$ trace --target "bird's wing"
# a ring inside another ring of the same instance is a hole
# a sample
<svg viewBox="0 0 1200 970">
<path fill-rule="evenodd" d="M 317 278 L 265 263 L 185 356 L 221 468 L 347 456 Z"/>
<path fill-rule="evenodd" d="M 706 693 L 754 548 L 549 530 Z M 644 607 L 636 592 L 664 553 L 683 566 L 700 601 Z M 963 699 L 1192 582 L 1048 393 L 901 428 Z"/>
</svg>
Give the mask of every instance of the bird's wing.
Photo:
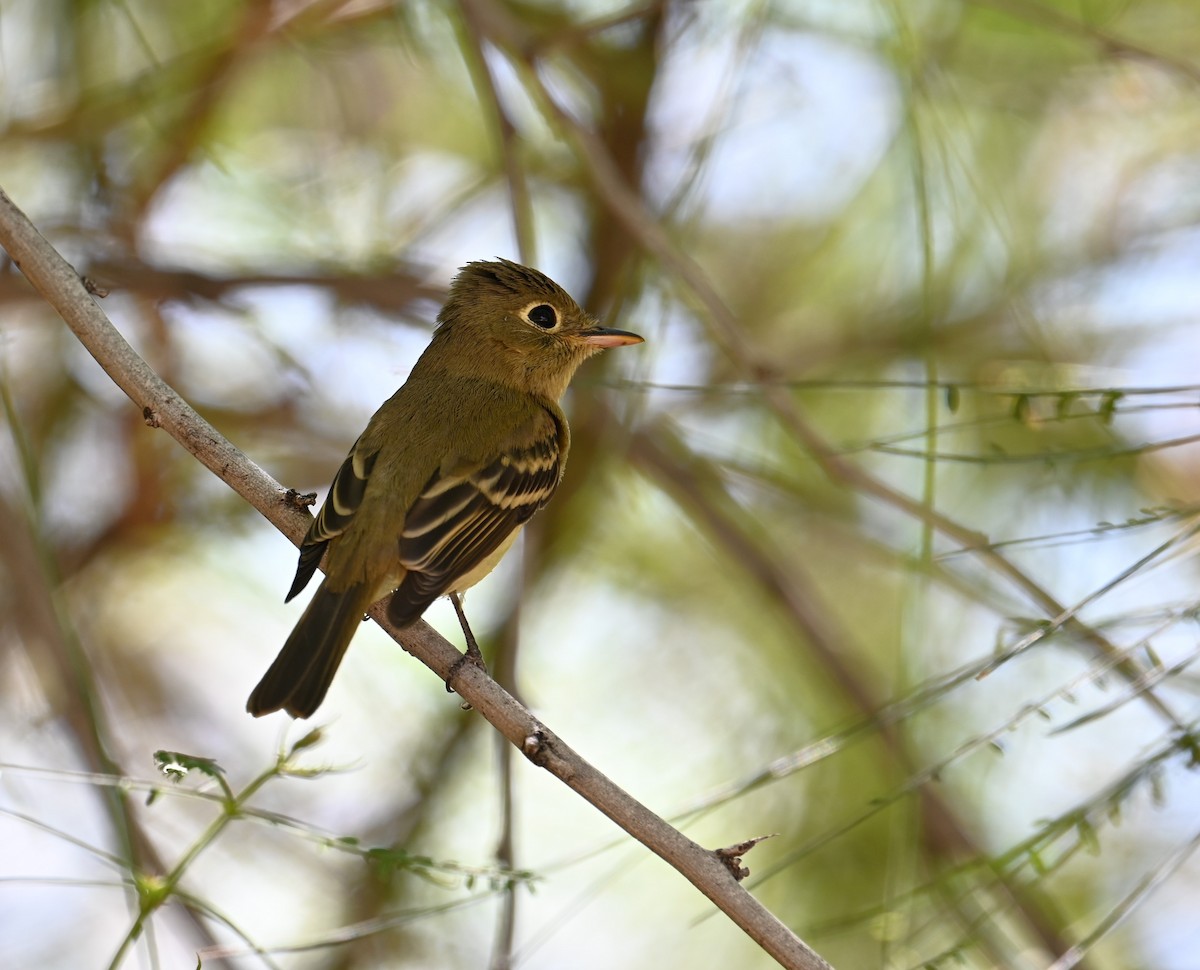
<svg viewBox="0 0 1200 970">
<path fill-rule="evenodd" d="M 453 583 L 482 564 L 512 533 L 550 500 L 558 485 L 562 470 L 561 442 L 562 430 L 555 417 L 544 411 L 512 437 L 497 456 L 482 467 L 464 474 L 435 472 L 407 514 L 399 542 L 400 562 L 407 572 L 389 607 L 389 615 L 399 626 L 414 621 L 435 598 L 453 589 Z"/>
<path fill-rule="evenodd" d="M 305 587 L 315 573 L 329 541 L 346 530 L 362 501 L 370 474 L 378 455 L 378 449 L 363 445 L 364 434 L 355 443 L 334 478 L 325 501 L 301 544 L 299 560 L 294 581 L 285 601 L 289 601 Z"/>
</svg>

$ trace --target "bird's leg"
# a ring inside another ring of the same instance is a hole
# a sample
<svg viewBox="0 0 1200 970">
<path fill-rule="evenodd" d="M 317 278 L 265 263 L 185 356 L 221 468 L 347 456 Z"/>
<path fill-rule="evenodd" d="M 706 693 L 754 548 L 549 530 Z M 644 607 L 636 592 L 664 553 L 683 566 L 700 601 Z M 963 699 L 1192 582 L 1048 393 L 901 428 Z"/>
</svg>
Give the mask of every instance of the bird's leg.
<svg viewBox="0 0 1200 970">
<path fill-rule="evenodd" d="M 468 663 L 487 673 L 487 667 L 475 637 L 469 625 L 463 609 L 459 593 L 451 591 L 449 598 L 453 605 L 465 637 L 467 648 L 463 656 L 452 665 L 447 678 L 446 686 L 448 693 L 453 691 L 451 683 L 461 666 Z"/>
<path fill-rule="evenodd" d="M 483 666 L 483 659 L 481 651 L 466 618 L 459 593 L 451 592 L 449 596 L 455 610 L 465 637 L 467 647 L 466 656 L 471 662 Z"/>
</svg>

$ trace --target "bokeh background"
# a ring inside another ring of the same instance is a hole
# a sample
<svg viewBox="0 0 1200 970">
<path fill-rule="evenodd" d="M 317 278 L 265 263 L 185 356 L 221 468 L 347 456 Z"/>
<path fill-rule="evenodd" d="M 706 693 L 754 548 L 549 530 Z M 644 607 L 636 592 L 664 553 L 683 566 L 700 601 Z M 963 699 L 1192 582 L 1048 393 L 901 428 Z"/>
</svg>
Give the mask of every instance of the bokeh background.
<svg viewBox="0 0 1200 970">
<path fill-rule="evenodd" d="M 180 3 L 155 0 L 0 0 L 0 183 L 76 267 L 108 292 L 101 305 L 149 362 L 235 444 L 287 486 L 322 490 L 370 414 L 408 374 L 456 266 L 500 255 L 539 265 L 606 321 L 644 333 L 648 343 L 589 362 L 566 399 L 575 441 L 564 487 L 507 561 L 466 603 L 495 670 L 549 726 L 634 795 L 711 847 L 778 832 L 747 856 L 753 891 L 837 967 L 1200 968 L 1200 790 L 1193 762 L 1197 718 L 1197 480 L 1200 432 L 1200 7 L 1191 0 L 743 0 Z M 314 726 L 248 718 L 242 704 L 304 605 L 283 605 L 295 550 L 125 399 L 10 264 L 0 277 L 0 966 L 50 968 L 228 966 L 298 968 L 768 967 L 769 960 L 674 873 L 559 784 L 501 747 L 490 728 L 373 626 L 364 625 Z M 457 641 L 454 614 L 441 603 L 426 618 Z M 160 749 L 200 759 L 163 772 Z M 220 781 L 245 799 L 222 814 Z"/>
</svg>

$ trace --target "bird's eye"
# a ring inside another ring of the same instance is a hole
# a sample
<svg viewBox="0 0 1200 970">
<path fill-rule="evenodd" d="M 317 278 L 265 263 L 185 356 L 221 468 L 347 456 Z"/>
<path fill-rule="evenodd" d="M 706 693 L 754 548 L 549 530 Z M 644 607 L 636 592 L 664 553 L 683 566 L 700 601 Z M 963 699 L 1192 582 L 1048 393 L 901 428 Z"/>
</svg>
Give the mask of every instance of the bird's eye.
<svg viewBox="0 0 1200 970">
<path fill-rule="evenodd" d="M 554 328 L 558 322 L 558 316 L 556 310 L 549 304 L 541 303 L 533 306 L 526 311 L 525 315 L 527 320 L 540 328 L 548 330 Z"/>
</svg>

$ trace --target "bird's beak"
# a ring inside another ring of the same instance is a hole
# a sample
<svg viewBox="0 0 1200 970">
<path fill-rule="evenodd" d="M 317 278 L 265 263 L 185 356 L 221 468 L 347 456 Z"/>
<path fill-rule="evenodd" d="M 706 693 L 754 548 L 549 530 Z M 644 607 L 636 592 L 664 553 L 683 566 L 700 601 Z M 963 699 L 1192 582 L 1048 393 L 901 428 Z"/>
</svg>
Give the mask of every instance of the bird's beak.
<svg viewBox="0 0 1200 970">
<path fill-rule="evenodd" d="M 597 348 L 603 349 L 640 343 L 644 342 L 644 338 L 631 332 L 615 329 L 600 327 L 595 327 L 584 331 L 580 335 L 584 343 Z"/>
</svg>

